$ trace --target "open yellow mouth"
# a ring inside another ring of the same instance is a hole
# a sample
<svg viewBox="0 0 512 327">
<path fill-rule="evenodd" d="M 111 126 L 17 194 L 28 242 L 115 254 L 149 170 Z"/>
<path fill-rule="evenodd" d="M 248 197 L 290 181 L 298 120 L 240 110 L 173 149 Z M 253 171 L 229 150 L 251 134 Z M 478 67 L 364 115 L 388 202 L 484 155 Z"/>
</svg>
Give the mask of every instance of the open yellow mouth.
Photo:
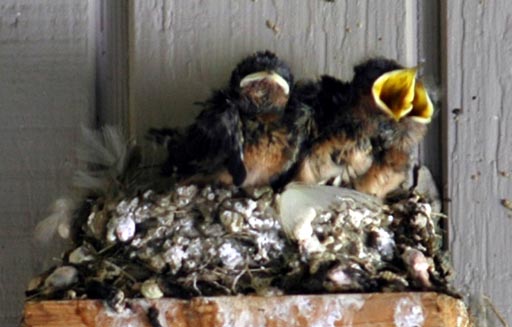
<svg viewBox="0 0 512 327">
<path fill-rule="evenodd" d="M 372 89 L 372 95 L 378 107 L 395 120 L 397 121 L 407 116 L 416 121 L 425 124 L 430 123 L 433 113 L 433 105 L 424 86 L 420 81 L 416 81 L 416 68 L 408 68 L 406 69 L 401 69 L 388 72 L 380 76 L 374 83 Z"/>
<path fill-rule="evenodd" d="M 421 123 L 428 124 L 431 120 L 434 112 L 434 108 L 430 98 L 422 82 L 417 80 L 415 87 L 415 96 L 413 102 L 413 108 L 410 113 L 411 118 L 416 121 Z"/>
</svg>

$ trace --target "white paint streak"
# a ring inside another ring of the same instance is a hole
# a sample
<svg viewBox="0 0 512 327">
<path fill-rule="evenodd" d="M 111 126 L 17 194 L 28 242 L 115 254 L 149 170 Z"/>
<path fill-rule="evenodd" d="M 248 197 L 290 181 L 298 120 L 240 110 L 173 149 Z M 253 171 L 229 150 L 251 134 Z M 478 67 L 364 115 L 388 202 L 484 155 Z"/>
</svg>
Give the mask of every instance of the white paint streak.
<svg viewBox="0 0 512 327">
<path fill-rule="evenodd" d="M 284 302 L 280 297 L 266 298 L 255 298 L 251 302 L 246 301 L 238 307 L 236 302 L 234 306 L 232 299 L 226 298 L 217 300 L 218 308 L 218 313 L 223 323 L 223 327 L 265 326 L 272 322 L 278 326 L 293 326 L 298 322 L 289 320 L 292 313 L 299 312 L 293 315 L 304 320 L 308 326 L 319 327 L 335 327 L 336 323 L 343 322 L 347 326 L 352 326 L 353 314 L 362 308 L 365 302 L 363 296 L 355 294 L 356 295 L 344 295 L 342 299 L 336 296 L 325 296 L 320 300 L 311 300 L 300 296 L 292 297 L 288 297 Z"/>
<path fill-rule="evenodd" d="M 396 327 L 422 327 L 425 320 L 420 300 L 416 298 L 411 297 L 407 297 L 399 300 L 396 306 L 394 314 L 394 322 Z"/>
<path fill-rule="evenodd" d="M 136 300 L 130 301 L 130 308 L 127 308 L 119 313 L 112 310 L 105 305 L 105 310 L 101 311 L 101 313 L 95 317 L 95 326 L 127 327 L 147 327 L 147 315 L 148 311 L 152 306 L 159 310 L 158 320 L 163 327 L 168 327 L 167 321 L 165 318 L 165 312 L 169 313 L 171 316 L 175 316 L 178 309 L 177 303 L 181 300 L 172 300 L 163 302 L 140 299 Z"/>
</svg>

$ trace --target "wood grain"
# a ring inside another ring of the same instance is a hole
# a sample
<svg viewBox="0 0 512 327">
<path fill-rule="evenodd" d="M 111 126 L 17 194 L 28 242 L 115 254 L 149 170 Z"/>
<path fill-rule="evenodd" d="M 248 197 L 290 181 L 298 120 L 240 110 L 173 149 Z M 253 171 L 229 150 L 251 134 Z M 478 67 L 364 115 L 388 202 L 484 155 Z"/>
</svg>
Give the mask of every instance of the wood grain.
<svg viewBox="0 0 512 327">
<path fill-rule="evenodd" d="M 24 327 L 45 327 L 150 326 L 147 315 L 148 308 L 155 307 L 159 310 L 158 320 L 162 326 L 200 327 L 249 327 L 254 326 L 283 327 L 330 326 L 405 327 L 412 326 L 435 327 L 465 327 L 472 326 L 463 302 L 447 296 L 434 293 L 382 293 L 380 294 L 359 294 L 269 297 L 227 297 L 199 298 L 188 301 L 171 299 L 153 300 L 131 300 L 131 309 L 119 314 L 112 313 L 99 301 L 88 300 L 78 301 L 56 301 L 28 302 L 25 307 Z"/>
<path fill-rule="evenodd" d="M 33 228 L 39 219 L 45 216 L 51 202 L 66 192 L 74 162 L 74 149 L 79 137 L 79 126 L 90 124 L 93 116 L 94 96 L 94 56 L 90 22 L 90 1 L 74 0 L 5 0 L 0 3 L 0 120 L 2 124 L 0 128 L 0 196 L 2 203 L 0 210 L 0 326 L 18 326 L 22 310 L 25 285 L 32 276 L 42 271 L 52 256 L 58 256 L 60 249 L 44 248 L 33 240 Z"/>
<path fill-rule="evenodd" d="M 504 0 L 494 2 L 457 0 L 443 3 L 443 14 L 445 106 L 443 113 L 446 147 L 445 151 L 446 165 L 447 204 L 449 220 L 450 248 L 457 273 L 458 286 L 466 292 L 471 300 L 481 326 L 501 326 L 490 305 L 483 299 L 483 295 L 488 295 L 495 307 L 510 325 L 512 321 L 512 261 L 510 257 L 512 246 L 510 234 L 512 227 L 512 212 L 501 204 L 501 199 L 512 199 L 512 130 L 509 125 L 512 121 L 512 44 L 512 2 Z"/>
<path fill-rule="evenodd" d="M 96 74 L 96 105 L 97 120 L 99 125 L 103 125 L 107 124 L 119 126 L 127 131 L 129 130 L 129 108 L 128 104 L 129 96 L 128 82 L 129 70 L 129 1 L 97 1 L 95 15 L 95 26 L 96 62 L 95 66 Z"/>
</svg>

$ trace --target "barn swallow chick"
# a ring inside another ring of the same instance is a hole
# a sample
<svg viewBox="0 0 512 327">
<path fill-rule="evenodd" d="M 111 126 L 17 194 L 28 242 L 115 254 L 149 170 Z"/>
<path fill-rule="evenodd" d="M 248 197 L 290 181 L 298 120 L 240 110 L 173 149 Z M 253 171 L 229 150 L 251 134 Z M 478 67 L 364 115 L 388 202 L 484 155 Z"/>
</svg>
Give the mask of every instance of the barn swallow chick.
<svg viewBox="0 0 512 327">
<path fill-rule="evenodd" d="M 232 73 L 229 85 L 226 89 L 217 91 L 203 105 L 203 109 L 193 124 L 181 133 L 169 129 L 149 131 L 153 135 L 162 140 L 167 136 L 171 136 L 167 145 L 169 156 L 165 166 L 169 172 L 174 166 L 180 176 L 185 176 L 184 182 L 205 183 L 218 182 L 222 184 L 239 186 L 243 188 L 261 186 L 277 183 L 291 169 L 299 153 L 299 149 L 304 139 L 304 128 L 308 115 L 308 109 L 293 98 L 293 76 L 288 65 L 270 51 L 256 53 L 246 58 L 239 63 Z"/>
<path fill-rule="evenodd" d="M 433 106 L 423 84 L 416 80 L 416 70 L 403 68 L 394 61 L 385 59 L 371 59 L 355 68 L 355 74 L 352 82 L 346 83 L 325 75 L 318 84 L 313 105 L 319 133 L 301 164 L 296 180 L 310 183 L 316 183 L 336 177 L 340 177 L 344 185 L 353 187 L 357 190 L 383 198 L 390 192 L 396 189 L 406 178 L 410 162 L 410 152 L 422 139 L 433 114 Z"/>
</svg>

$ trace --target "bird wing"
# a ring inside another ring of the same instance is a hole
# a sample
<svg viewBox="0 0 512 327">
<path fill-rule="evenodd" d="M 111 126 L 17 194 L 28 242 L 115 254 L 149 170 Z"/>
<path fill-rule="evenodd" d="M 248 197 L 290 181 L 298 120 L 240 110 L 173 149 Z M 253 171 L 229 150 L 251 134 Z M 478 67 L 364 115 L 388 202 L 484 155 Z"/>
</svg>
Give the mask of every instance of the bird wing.
<svg viewBox="0 0 512 327">
<path fill-rule="evenodd" d="M 195 122 L 189 129 L 187 133 L 187 138 L 183 152 L 187 158 L 192 159 L 198 169 L 209 171 L 216 169 L 220 166 L 224 166 L 232 176 L 234 184 L 238 185 L 242 184 L 246 176 L 246 171 L 243 162 L 243 136 L 239 108 L 240 107 L 239 98 L 227 91 L 218 91 L 204 104 L 205 109 L 200 113 Z"/>
<path fill-rule="evenodd" d="M 201 104 L 203 108 L 193 124 L 186 129 L 172 128 L 150 129 L 147 136 L 150 140 L 167 148 L 168 156 L 162 170 L 165 175 L 171 175 L 175 168 L 180 175 L 209 174 L 218 172 L 222 167 L 226 167 L 233 178 L 233 182 L 238 185 L 242 183 L 245 178 L 245 168 L 243 164 L 243 157 L 242 148 L 243 138 L 237 100 L 234 96 L 227 91 L 216 91 L 210 99 Z"/>
</svg>

